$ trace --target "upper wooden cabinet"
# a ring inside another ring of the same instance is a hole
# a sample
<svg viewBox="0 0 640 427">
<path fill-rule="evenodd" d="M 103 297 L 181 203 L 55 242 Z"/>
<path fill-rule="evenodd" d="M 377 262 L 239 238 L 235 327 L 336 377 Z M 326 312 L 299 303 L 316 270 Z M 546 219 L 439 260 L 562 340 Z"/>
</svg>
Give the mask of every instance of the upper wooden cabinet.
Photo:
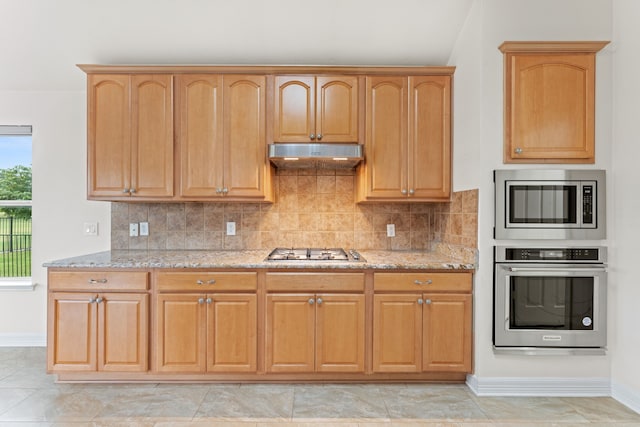
<svg viewBox="0 0 640 427">
<path fill-rule="evenodd" d="M 609 42 L 505 42 L 499 48 L 504 54 L 504 122 L 505 126 L 504 163 L 595 163 L 594 125 L 595 115 L 595 54 Z"/>
<path fill-rule="evenodd" d="M 451 190 L 451 75 L 435 75 L 431 76 L 371 76 L 366 78 L 366 114 L 365 161 L 358 173 L 357 201 L 426 201 L 449 200 Z"/>
<path fill-rule="evenodd" d="M 358 142 L 359 105 L 358 92 L 358 76 L 290 76 L 275 76 L 274 111 L 274 132 L 273 139 L 277 142 Z"/>
<path fill-rule="evenodd" d="M 88 77 L 88 198 L 117 200 L 139 197 L 160 199 L 173 197 L 173 95 L 171 75 L 152 74 L 120 75 L 95 74 Z"/>
<path fill-rule="evenodd" d="M 177 140 L 180 153 L 180 174 L 179 197 L 183 199 L 220 198 L 227 200 L 272 200 L 273 193 L 270 181 L 271 171 L 266 158 L 266 77 L 242 75 L 196 75 L 186 74 L 176 76 L 177 100 Z"/>
</svg>

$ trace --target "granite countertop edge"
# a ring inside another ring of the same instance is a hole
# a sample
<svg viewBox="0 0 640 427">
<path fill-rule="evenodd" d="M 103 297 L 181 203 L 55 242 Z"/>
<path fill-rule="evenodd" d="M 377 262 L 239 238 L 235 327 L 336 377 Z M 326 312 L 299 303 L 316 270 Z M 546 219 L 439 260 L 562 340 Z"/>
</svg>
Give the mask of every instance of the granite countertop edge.
<svg viewBox="0 0 640 427">
<path fill-rule="evenodd" d="M 477 264 L 438 252 L 424 251 L 359 251 L 366 261 L 333 262 L 319 261 L 265 261 L 268 250 L 211 250 L 165 250 L 112 250 L 46 262 L 43 266 L 49 268 L 100 268 L 143 269 L 196 269 L 200 268 L 217 269 L 312 269 L 357 270 L 369 269 L 380 270 L 399 270 L 420 269 L 443 270 L 474 270 Z"/>
</svg>

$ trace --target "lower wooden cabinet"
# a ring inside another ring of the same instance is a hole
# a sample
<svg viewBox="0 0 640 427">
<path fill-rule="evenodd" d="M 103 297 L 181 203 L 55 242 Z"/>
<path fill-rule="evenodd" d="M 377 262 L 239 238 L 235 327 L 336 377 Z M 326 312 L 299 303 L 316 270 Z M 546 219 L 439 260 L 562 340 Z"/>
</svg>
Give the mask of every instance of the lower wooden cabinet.
<svg viewBox="0 0 640 427">
<path fill-rule="evenodd" d="M 168 293 L 158 295 L 156 299 L 157 321 L 156 369 L 161 372 L 255 372 L 257 357 L 257 294 L 178 294 Z"/>
<path fill-rule="evenodd" d="M 365 299 L 363 294 L 326 294 L 267 294 L 266 315 L 266 345 L 265 352 L 267 372 L 364 372 L 365 322 Z"/>
<path fill-rule="evenodd" d="M 48 355 L 48 368 L 49 372 L 68 371 L 84 371 L 141 372 L 147 371 L 148 325 L 148 294 L 130 293 L 50 292 L 49 296 Z"/>
</svg>

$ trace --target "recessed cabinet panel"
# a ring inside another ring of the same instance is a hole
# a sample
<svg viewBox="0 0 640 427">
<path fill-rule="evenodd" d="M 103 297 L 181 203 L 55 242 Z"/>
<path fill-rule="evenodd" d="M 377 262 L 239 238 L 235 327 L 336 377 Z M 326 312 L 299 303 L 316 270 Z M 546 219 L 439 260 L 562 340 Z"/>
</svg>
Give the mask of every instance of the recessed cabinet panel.
<svg viewBox="0 0 640 427">
<path fill-rule="evenodd" d="M 274 140 L 281 142 L 290 142 L 311 141 L 310 135 L 315 133 L 315 80 L 313 76 L 275 76 L 275 83 L 276 92 L 275 96 L 274 121 Z"/>
<path fill-rule="evenodd" d="M 407 77 L 367 77 L 366 134 L 366 144 L 365 148 L 367 173 L 367 198 L 396 198 L 401 196 L 402 189 L 407 187 Z"/>
<path fill-rule="evenodd" d="M 178 75 L 176 79 L 176 93 L 180 117 L 176 125 L 178 129 L 178 146 L 180 150 L 180 171 L 181 175 L 180 192 L 181 196 L 208 197 L 217 197 L 216 186 L 220 186 L 223 180 L 223 128 L 222 77 L 218 75 Z"/>
<path fill-rule="evenodd" d="M 131 77 L 132 92 L 132 166 L 131 170 L 133 195 L 141 197 L 160 197 L 173 195 L 173 88 L 171 75 L 135 75 Z"/>
<path fill-rule="evenodd" d="M 126 75 L 88 75 L 88 162 L 90 166 L 88 178 L 89 196 L 121 196 L 124 188 L 130 188 L 131 151 L 130 146 L 131 131 L 129 94 L 130 88 L 130 77 Z"/>
<path fill-rule="evenodd" d="M 316 77 L 317 93 L 316 118 L 316 140 L 324 142 L 358 142 L 358 78 L 354 76 L 343 76 L 339 77 Z"/>
<path fill-rule="evenodd" d="M 268 168 L 266 156 L 266 138 L 265 134 L 266 116 L 266 78 L 262 76 L 224 76 L 224 187 L 228 190 L 224 193 L 226 197 L 265 198 L 265 180 Z"/>
</svg>

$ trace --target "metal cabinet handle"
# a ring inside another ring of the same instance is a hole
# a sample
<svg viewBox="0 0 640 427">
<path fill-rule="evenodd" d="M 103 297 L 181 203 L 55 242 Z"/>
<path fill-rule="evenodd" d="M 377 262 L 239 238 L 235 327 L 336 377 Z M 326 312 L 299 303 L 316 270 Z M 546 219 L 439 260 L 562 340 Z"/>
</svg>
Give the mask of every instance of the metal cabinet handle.
<svg viewBox="0 0 640 427">
<path fill-rule="evenodd" d="M 132 194 L 136 193 L 136 189 L 135 188 L 131 188 L 130 190 L 129 188 L 129 193 Z"/>
<path fill-rule="evenodd" d="M 317 136 L 317 140 L 321 140 L 323 136 L 322 134 L 318 134 Z"/>
<path fill-rule="evenodd" d="M 317 297 L 317 304 L 320 305 L 323 303 L 323 299 L 319 297 L 318 299 Z"/>
<path fill-rule="evenodd" d="M 201 297 L 202 298 L 200 298 L 197 300 L 198 304 L 204 304 L 205 300 L 205 299 Z"/>
<path fill-rule="evenodd" d="M 128 194 L 130 190 L 128 188 L 124 188 L 122 191 L 122 193 L 124 193 Z"/>
<path fill-rule="evenodd" d="M 103 284 L 107 283 L 107 279 L 106 278 L 98 279 L 94 279 L 92 278 L 88 280 L 88 283 L 93 284 Z"/>
<path fill-rule="evenodd" d="M 206 299 L 206 303 L 209 304 L 213 303 L 212 302 L 212 297 L 211 299 L 210 297 Z"/>
<path fill-rule="evenodd" d="M 229 191 L 230 190 L 226 187 L 225 186 L 222 190 L 223 195 L 224 194 L 227 194 Z"/>
<path fill-rule="evenodd" d="M 425 285 L 432 284 L 432 279 L 428 279 L 423 281 L 416 279 L 415 281 L 414 279 L 414 284 L 419 285 Z"/>
<path fill-rule="evenodd" d="M 420 297 L 417 301 L 418 305 L 422 305 L 423 303 L 423 299 L 421 298 Z"/>
<path fill-rule="evenodd" d="M 432 302 L 432 300 L 431 299 L 427 299 L 423 302 L 425 302 L 425 304 L 431 304 Z"/>
<path fill-rule="evenodd" d="M 309 137 L 311 140 L 315 139 L 315 135 L 314 134 L 310 134 Z"/>
<path fill-rule="evenodd" d="M 218 194 L 222 193 L 222 188 L 218 187 L 216 187 L 216 193 Z"/>
<path fill-rule="evenodd" d="M 516 147 L 518 148 L 514 148 L 516 149 L 514 150 L 516 154 L 521 154 L 523 151 L 520 147 Z"/>
<path fill-rule="evenodd" d="M 212 285 L 216 283 L 216 280 L 215 279 L 211 279 L 207 281 L 207 284 Z"/>
<path fill-rule="evenodd" d="M 407 195 L 407 191 L 406 189 L 402 189 L 401 192 L 403 195 Z"/>
<path fill-rule="evenodd" d="M 409 193 L 410 195 L 414 195 L 415 194 L 415 190 L 413 189 L 409 189 Z"/>
<path fill-rule="evenodd" d="M 96 298 L 95 302 L 99 304 L 103 302 L 104 300 L 105 299 L 101 297 L 97 297 L 99 298 Z"/>
<path fill-rule="evenodd" d="M 196 284 L 201 285 L 205 284 L 204 283 L 202 280 L 198 280 L 197 279 Z"/>
<path fill-rule="evenodd" d="M 96 299 L 94 298 L 90 298 L 89 301 L 90 304 L 94 303 L 95 301 L 96 303 Z"/>
<path fill-rule="evenodd" d="M 308 301 L 309 304 L 312 305 L 313 305 L 315 301 L 314 300 L 313 298 L 310 298 Z"/>
</svg>

